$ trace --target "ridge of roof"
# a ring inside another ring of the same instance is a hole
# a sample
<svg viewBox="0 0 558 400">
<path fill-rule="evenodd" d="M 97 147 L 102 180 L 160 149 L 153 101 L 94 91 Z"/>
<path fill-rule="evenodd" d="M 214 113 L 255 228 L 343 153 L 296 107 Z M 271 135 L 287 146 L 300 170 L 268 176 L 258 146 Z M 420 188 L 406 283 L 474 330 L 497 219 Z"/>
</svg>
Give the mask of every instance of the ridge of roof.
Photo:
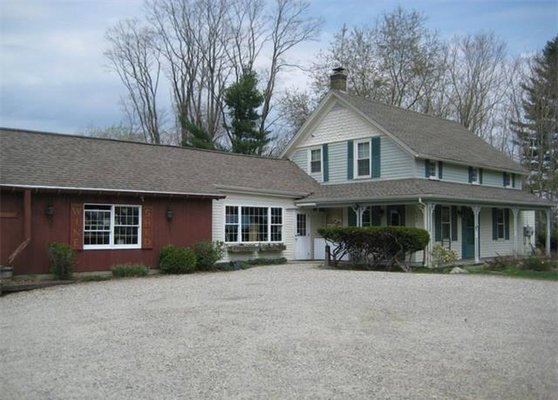
<svg viewBox="0 0 558 400">
<path fill-rule="evenodd" d="M 154 147 L 175 149 L 181 151 L 187 151 L 202 152 L 227 156 L 231 156 L 247 158 L 252 158 L 265 160 L 282 161 L 286 161 L 285 159 L 278 157 L 274 157 L 253 155 L 229 152 L 221 150 L 213 150 L 167 144 L 158 144 L 134 141 L 130 141 L 121 139 L 94 137 L 85 135 L 73 134 L 67 134 L 55 132 L 33 130 L 27 129 L 4 127 L 0 126 L 0 131 L 9 132 L 14 132 L 47 136 L 52 136 L 66 138 L 112 142 L 133 145 L 149 146 Z"/>
</svg>

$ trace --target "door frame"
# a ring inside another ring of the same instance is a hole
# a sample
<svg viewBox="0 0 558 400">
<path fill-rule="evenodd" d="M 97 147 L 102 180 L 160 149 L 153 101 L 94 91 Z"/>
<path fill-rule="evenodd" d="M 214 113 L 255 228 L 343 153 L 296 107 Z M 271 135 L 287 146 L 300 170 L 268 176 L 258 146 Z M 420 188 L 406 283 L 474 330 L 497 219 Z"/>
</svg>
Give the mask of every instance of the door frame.
<svg viewBox="0 0 558 400">
<path fill-rule="evenodd" d="M 297 210 L 295 216 L 295 228 L 294 233 L 295 239 L 294 260 L 312 260 L 313 258 L 312 244 L 311 225 L 311 218 L 309 213 L 305 211 L 301 211 Z M 305 235 L 298 235 L 298 221 L 299 215 L 305 215 Z M 304 245 L 301 243 L 306 243 L 303 253 L 307 255 L 303 257 L 299 257 L 300 253 L 298 249 L 299 249 L 299 244 Z"/>
</svg>

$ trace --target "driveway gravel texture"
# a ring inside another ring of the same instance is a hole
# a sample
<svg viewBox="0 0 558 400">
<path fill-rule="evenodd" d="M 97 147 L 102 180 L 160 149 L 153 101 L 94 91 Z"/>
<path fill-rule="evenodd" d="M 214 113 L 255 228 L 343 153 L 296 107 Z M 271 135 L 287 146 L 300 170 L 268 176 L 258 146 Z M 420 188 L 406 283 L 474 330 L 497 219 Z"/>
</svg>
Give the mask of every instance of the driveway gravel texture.
<svg viewBox="0 0 558 400">
<path fill-rule="evenodd" d="M 8 295 L 0 299 L 0 398 L 5 399 L 504 399 L 555 399 L 558 395 L 558 284 L 552 282 L 481 276 L 415 274 L 318 269 L 315 264 L 292 264 L 280 266 L 259 267 L 243 271 L 128 279 L 70 285 Z"/>
</svg>

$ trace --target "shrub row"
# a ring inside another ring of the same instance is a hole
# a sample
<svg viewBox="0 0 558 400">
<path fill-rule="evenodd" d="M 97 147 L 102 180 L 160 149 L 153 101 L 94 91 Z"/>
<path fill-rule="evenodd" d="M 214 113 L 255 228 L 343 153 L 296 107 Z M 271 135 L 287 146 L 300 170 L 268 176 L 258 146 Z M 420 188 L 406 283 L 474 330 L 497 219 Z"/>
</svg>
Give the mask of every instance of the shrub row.
<svg viewBox="0 0 558 400">
<path fill-rule="evenodd" d="M 159 266 L 161 273 L 170 274 L 180 274 L 191 273 L 197 271 L 204 271 L 213 270 L 217 261 L 223 257 L 224 251 L 224 244 L 221 242 L 211 242 L 199 242 L 193 245 L 192 248 L 184 248 L 171 245 L 166 246 L 161 250 L 160 257 Z"/>
<path fill-rule="evenodd" d="M 381 265 L 391 268 L 396 265 L 408 271 L 408 260 L 412 254 L 425 248 L 430 239 L 428 232 L 420 228 L 392 226 L 388 227 L 344 227 L 330 226 L 317 230 L 330 245 L 333 264 L 337 266 L 342 257 L 349 253 L 353 262 L 375 268 Z"/>
<path fill-rule="evenodd" d="M 215 266 L 215 270 L 220 271 L 230 271 L 241 270 L 250 268 L 254 266 L 263 265 L 276 265 L 283 264 L 287 263 L 287 259 L 283 257 L 279 258 L 259 258 L 247 260 L 239 261 L 234 261 L 218 263 Z"/>
<path fill-rule="evenodd" d="M 112 266 L 112 275 L 116 277 L 136 277 L 147 276 L 149 272 L 149 267 L 142 264 L 123 264 L 119 265 Z"/>
</svg>

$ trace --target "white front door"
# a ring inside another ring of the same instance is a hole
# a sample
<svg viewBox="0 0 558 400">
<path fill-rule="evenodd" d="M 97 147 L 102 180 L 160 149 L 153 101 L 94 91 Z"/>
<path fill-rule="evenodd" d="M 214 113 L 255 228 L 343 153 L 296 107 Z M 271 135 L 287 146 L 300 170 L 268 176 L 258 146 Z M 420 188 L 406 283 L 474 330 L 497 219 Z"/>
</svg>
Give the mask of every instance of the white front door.
<svg viewBox="0 0 558 400">
<path fill-rule="evenodd" d="M 308 260 L 312 259 L 311 248 L 310 226 L 309 225 L 310 220 L 308 215 L 305 213 L 297 213 L 296 216 L 295 248 L 295 260 Z"/>
</svg>

